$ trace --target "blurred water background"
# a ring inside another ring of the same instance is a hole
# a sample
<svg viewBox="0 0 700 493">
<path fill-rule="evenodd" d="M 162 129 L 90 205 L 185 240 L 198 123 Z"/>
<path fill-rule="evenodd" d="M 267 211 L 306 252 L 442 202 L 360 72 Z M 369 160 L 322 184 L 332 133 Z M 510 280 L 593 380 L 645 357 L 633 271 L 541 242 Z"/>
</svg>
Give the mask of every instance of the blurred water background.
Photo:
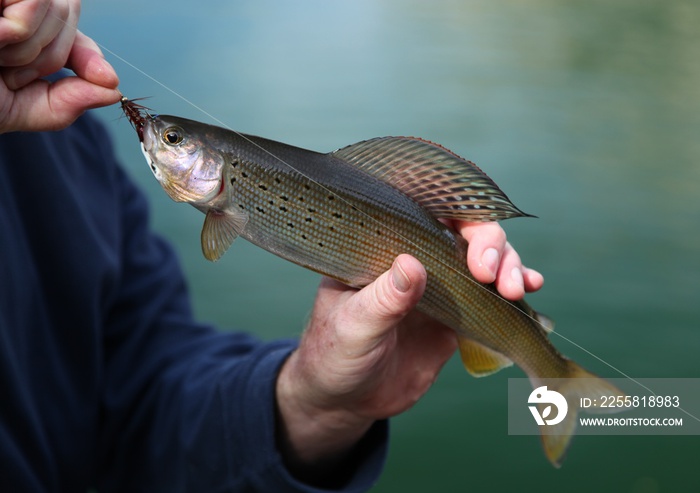
<svg viewBox="0 0 700 493">
<path fill-rule="evenodd" d="M 534 307 L 556 319 L 558 332 L 633 377 L 700 377 L 700 4 L 695 0 L 528 0 L 388 0 L 322 1 L 260 0 L 189 2 L 182 0 L 84 1 L 81 29 L 127 62 L 107 53 L 121 77 L 121 89 L 129 98 L 152 96 L 146 103 L 157 112 L 214 121 L 154 81 L 160 81 L 232 128 L 325 152 L 366 138 L 385 135 L 415 135 L 436 141 L 480 165 L 522 209 L 540 219 L 517 219 L 502 224 L 527 265 L 539 268 L 547 280 L 543 291 L 529 298 Z M 544 459 L 537 437 L 506 435 L 507 378 L 523 376 L 517 368 L 480 380 L 469 377 L 454 357 L 424 401 L 392 423 L 392 443 L 387 469 L 374 492 L 550 491 L 655 493 L 700 491 L 700 437 L 577 437 L 561 470 L 554 470 Z M 299 335 L 309 311 L 319 277 L 239 240 L 218 264 L 207 263 L 198 250 L 202 215 L 191 207 L 172 203 L 154 180 L 141 155 L 135 135 L 116 107 L 100 110 L 126 167 L 151 197 L 154 227 L 176 244 L 189 278 L 197 315 L 222 327 L 247 329 L 266 339 Z M 554 334 L 553 343 L 592 372 L 615 378 L 620 374 Z"/>
</svg>

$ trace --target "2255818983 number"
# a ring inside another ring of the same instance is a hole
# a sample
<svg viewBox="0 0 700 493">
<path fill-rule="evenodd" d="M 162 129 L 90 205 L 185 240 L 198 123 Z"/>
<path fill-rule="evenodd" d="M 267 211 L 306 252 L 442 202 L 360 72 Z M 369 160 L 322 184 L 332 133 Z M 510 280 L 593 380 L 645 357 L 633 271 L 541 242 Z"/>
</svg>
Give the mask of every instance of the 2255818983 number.
<svg viewBox="0 0 700 493">
<path fill-rule="evenodd" d="M 679 396 L 662 396 L 658 395 L 648 396 L 628 396 L 602 396 L 597 407 L 604 408 L 636 408 L 640 407 L 653 408 L 676 408 L 680 407 L 680 401 Z"/>
</svg>

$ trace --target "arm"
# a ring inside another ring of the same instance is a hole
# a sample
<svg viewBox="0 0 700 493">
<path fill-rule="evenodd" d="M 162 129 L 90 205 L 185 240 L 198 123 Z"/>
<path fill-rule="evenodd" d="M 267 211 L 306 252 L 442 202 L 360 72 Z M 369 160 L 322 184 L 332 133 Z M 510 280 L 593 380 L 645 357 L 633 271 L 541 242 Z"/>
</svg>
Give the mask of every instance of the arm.
<svg viewBox="0 0 700 493">
<path fill-rule="evenodd" d="M 142 485 L 154 485 L 175 491 L 184 484 L 199 491 L 219 489 L 290 492 L 316 491 L 312 485 L 343 491 L 366 491 L 380 475 L 386 448 L 386 424 L 382 420 L 408 409 L 426 391 L 456 347 L 453 331 L 437 325 L 426 331 L 427 318 L 410 310 L 421 296 L 426 277 L 423 268 L 413 257 L 401 256 L 390 271 L 364 290 L 356 291 L 326 279 L 322 283 L 310 323 L 297 350 L 291 340 L 265 344 L 240 334 L 220 334 L 193 322 L 182 277 L 171 251 L 148 231 L 144 199 L 126 182 L 124 193 L 123 248 L 119 295 L 113 306 L 105 340 L 105 424 L 101 438 L 104 468 L 100 490 L 123 490 Z M 484 248 L 494 244 L 502 256 L 501 271 L 520 267 L 519 259 L 507 247 L 499 227 L 475 226 L 474 246 L 482 235 Z M 161 464 L 169 464 L 164 475 Z"/>
<path fill-rule="evenodd" d="M 430 387 L 444 364 L 456 350 L 456 338 L 450 329 L 413 310 L 425 289 L 426 274 L 421 264 L 412 257 L 404 255 L 397 258 L 391 269 L 372 284 L 358 292 L 326 278 L 322 282 L 309 325 L 298 348 L 283 367 L 277 383 L 277 397 L 283 432 L 280 440 L 287 462 L 299 477 L 319 481 L 329 481 L 353 453 L 353 447 L 375 421 L 390 417 L 409 409 Z M 525 268 L 500 227 L 493 223 L 455 223 L 454 227 L 469 241 L 468 264 L 471 272 L 480 282 L 494 282 L 503 296 L 512 300 L 522 298 L 525 292 L 539 290 L 544 280 L 538 272 Z"/>
<path fill-rule="evenodd" d="M 0 20 L 0 133 L 15 131 L 57 130 L 70 124 L 87 109 L 116 103 L 120 97 L 117 87 L 118 79 L 113 69 L 104 59 L 95 42 L 77 30 L 77 25 L 80 7 L 80 0 L 18 0 L 3 8 Z M 62 79 L 54 84 L 40 78 L 64 68 L 72 69 L 76 76 Z"/>
</svg>

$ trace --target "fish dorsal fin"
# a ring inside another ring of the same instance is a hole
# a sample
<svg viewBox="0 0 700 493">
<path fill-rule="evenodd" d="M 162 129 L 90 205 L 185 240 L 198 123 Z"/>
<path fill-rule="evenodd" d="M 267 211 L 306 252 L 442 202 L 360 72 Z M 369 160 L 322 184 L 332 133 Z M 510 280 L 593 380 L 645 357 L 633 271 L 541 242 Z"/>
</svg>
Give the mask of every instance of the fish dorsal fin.
<svg viewBox="0 0 700 493">
<path fill-rule="evenodd" d="M 216 261 L 226 252 L 233 242 L 243 230 L 248 220 L 248 215 L 242 211 L 218 211 L 214 209 L 208 209 L 201 234 L 201 242 L 203 254 L 207 260 Z"/>
<path fill-rule="evenodd" d="M 491 179 L 473 163 L 458 156 L 440 145 L 414 137 L 380 137 L 357 143 L 335 151 L 331 154 L 390 184 L 409 196 L 436 217 L 475 221 L 494 221 L 521 216 L 530 216 L 517 208 Z"/>
<path fill-rule="evenodd" d="M 504 368 L 513 365 L 512 361 L 504 355 L 489 348 L 471 339 L 459 336 L 458 338 L 460 353 L 463 363 L 468 372 L 476 377 L 486 376 L 495 373 Z"/>
</svg>

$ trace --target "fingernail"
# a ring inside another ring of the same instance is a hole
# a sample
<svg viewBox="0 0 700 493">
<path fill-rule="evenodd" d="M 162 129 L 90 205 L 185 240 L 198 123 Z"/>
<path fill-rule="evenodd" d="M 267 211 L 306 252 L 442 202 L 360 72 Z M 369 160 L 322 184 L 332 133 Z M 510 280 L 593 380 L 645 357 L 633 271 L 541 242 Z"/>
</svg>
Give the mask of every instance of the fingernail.
<svg viewBox="0 0 700 493">
<path fill-rule="evenodd" d="M 524 285 L 523 275 L 521 269 L 517 267 L 516 267 L 512 269 L 511 273 L 511 277 L 512 279 L 518 286 L 523 287 Z"/>
<path fill-rule="evenodd" d="M 111 64 L 103 58 L 99 60 L 98 71 L 101 79 L 107 83 L 112 84 L 116 87 L 119 83 L 119 78 Z"/>
<path fill-rule="evenodd" d="M 498 251 L 494 248 L 487 248 L 482 255 L 482 265 L 484 265 L 495 278 L 498 266 L 500 258 Z"/>
<path fill-rule="evenodd" d="M 18 89 L 23 87 L 27 85 L 35 80 L 39 77 L 39 72 L 34 69 L 23 69 L 25 70 L 20 70 L 14 74 L 12 83 L 13 89 Z"/>
<path fill-rule="evenodd" d="M 407 292 L 410 289 L 411 285 L 410 279 L 401 267 L 397 260 L 395 261 L 392 270 L 392 279 L 393 283 L 397 290 L 403 293 Z"/>
</svg>

